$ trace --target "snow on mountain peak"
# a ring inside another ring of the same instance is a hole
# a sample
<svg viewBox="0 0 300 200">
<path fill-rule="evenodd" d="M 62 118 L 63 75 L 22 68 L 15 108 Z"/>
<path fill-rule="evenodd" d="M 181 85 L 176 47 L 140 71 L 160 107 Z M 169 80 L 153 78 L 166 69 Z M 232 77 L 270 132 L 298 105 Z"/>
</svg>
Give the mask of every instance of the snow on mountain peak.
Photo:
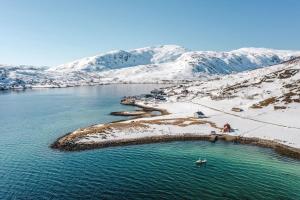
<svg viewBox="0 0 300 200">
<path fill-rule="evenodd" d="M 176 45 L 160 45 L 162 46 L 145 47 L 127 51 L 121 50 L 116 50 L 94 56 L 81 59 L 65 64 L 50 68 L 49 71 L 68 72 L 76 72 L 80 71 L 87 72 L 98 72 L 110 70 L 117 70 L 119 69 L 144 65 L 152 66 L 158 64 L 163 64 L 164 67 L 167 62 L 174 69 L 186 67 L 185 71 L 207 73 L 227 74 L 233 72 L 237 72 L 275 64 L 282 62 L 300 54 L 299 52 L 294 51 L 278 50 L 262 48 L 242 48 L 235 50 L 226 52 L 208 51 L 189 51 L 183 47 Z"/>
<path fill-rule="evenodd" d="M 172 81 L 198 80 L 205 77 L 209 77 L 216 75 L 221 75 L 255 69 L 278 64 L 300 56 L 300 51 L 295 51 L 279 50 L 260 48 L 243 48 L 231 51 L 190 51 L 181 46 L 173 45 L 162 45 L 128 50 L 116 50 L 94 56 L 81 59 L 65 64 L 45 69 L 18 67 L 11 67 L 11 68 L 0 66 L 0 88 L 31 87 L 29 86 L 42 87 L 59 87 L 79 85 L 91 85 L 103 83 L 152 83 Z M 298 61 L 289 61 L 298 64 Z"/>
<path fill-rule="evenodd" d="M 188 51 L 186 48 L 176 45 L 162 45 L 160 46 L 148 47 L 136 49 L 131 51 L 133 53 L 142 54 L 146 53 L 150 53 L 152 57 L 151 60 L 151 64 L 155 64 L 168 62 L 176 60 L 176 59 L 184 53 Z"/>
<path fill-rule="evenodd" d="M 185 65 L 191 71 L 195 73 L 222 74 L 226 74 L 234 72 L 237 72 L 254 69 L 266 66 L 277 64 L 284 61 L 288 60 L 296 56 L 300 56 L 300 51 L 290 51 L 278 50 L 259 48 L 243 48 L 227 52 L 205 51 L 197 51 L 187 52 L 183 54 L 177 59 L 178 65 Z"/>
<path fill-rule="evenodd" d="M 148 47 L 131 50 L 127 51 L 121 50 L 115 50 L 105 53 L 94 56 L 81 59 L 65 64 L 50 68 L 49 71 L 60 71 L 64 72 L 81 71 L 91 72 L 98 71 L 108 70 L 141 65 L 154 64 L 168 62 L 173 61 L 186 51 L 186 49 L 182 47 L 175 45 L 161 45 L 163 46 Z"/>
</svg>

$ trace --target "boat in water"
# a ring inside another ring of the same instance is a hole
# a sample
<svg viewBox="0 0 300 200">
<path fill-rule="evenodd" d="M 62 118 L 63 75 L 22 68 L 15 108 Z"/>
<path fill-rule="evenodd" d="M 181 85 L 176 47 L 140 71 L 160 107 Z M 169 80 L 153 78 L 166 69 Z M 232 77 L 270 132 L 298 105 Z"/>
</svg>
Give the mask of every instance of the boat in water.
<svg viewBox="0 0 300 200">
<path fill-rule="evenodd" d="M 207 160 L 205 159 L 201 159 L 199 158 L 195 163 L 198 165 L 206 164 Z"/>
</svg>

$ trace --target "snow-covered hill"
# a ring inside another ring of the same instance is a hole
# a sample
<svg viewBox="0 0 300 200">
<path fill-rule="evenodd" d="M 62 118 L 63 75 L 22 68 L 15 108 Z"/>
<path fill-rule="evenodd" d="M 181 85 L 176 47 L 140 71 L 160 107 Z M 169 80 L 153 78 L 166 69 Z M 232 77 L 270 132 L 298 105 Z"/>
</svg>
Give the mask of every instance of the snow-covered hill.
<svg viewBox="0 0 300 200">
<path fill-rule="evenodd" d="M 168 110 L 174 117 L 192 117 L 194 112 L 201 111 L 208 117 L 207 120 L 212 122 L 221 127 L 226 123 L 230 123 L 235 131 L 229 134 L 250 137 L 254 137 L 271 140 L 298 148 L 300 148 L 300 128 L 299 124 L 300 102 L 300 56 L 286 62 L 276 65 L 241 73 L 227 75 L 206 81 L 194 81 L 190 83 L 177 85 L 169 87 L 163 90 L 167 97 L 167 101 L 154 106 Z M 197 127 L 198 133 L 201 127 Z M 147 101 L 148 105 L 153 105 Z"/>
<path fill-rule="evenodd" d="M 300 56 L 279 64 L 250 71 L 226 75 L 204 81 L 192 81 L 188 83 L 176 84 L 154 91 L 150 94 L 130 97 L 130 101 L 141 107 L 154 108 L 163 111 L 164 115 L 151 117 L 137 118 L 115 123 L 99 124 L 76 130 L 57 140 L 53 147 L 68 150 L 77 150 L 126 144 L 147 143 L 161 141 L 189 139 L 210 139 L 215 142 L 219 137 L 229 141 L 254 144 L 273 148 L 277 152 L 300 159 L 300 121 L 299 117 L 300 111 Z"/>
<path fill-rule="evenodd" d="M 144 82 L 160 82 L 164 80 L 172 81 L 189 80 L 193 80 L 213 75 L 227 74 L 260 68 L 266 66 L 277 64 L 297 56 L 300 56 L 300 52 L 294 51 L 284 51 L 267 49 L 257 48 L 242 48 L 234 51 L 226 52 L 198 51 L 193 51 L 182 53 L 177 59 L 159 64 L 151 64 L 134 66 L 120 69 L 103 71 L 101 73 L 103 81 L 110 82 L 133 82 L 137 83 Z"/>
<path fill-rule="evenodd" d="M 184 48 L 179 46 L 173 45 L 162 45 L 164 46 L 151 47 L 147 47 L 133 50 L 129 51 L 119 50 L 113 51 L 95 56 L 85 58 L 69 63 L 50 68 L 49 71 L 56 71 L 65 72 L 78 71 L 95 72 L 112 69 L 117 69 L 135 66 L 142 65 L 158 64 L 167 62 L 171 62 L 175 60 L 185 52 L 188 51 Z"/>
<path fill-rule="evenodd" d="M 178 81 L 195 80 L 203 78 L 209 78 L 213 76 L 227 74 L 255 69 L 280 63 L 291 59 L 300 55 L 300 51 L 287 51 L 259 48 L 244 48 L 227 52 L 201 51 L 190 51 L 182 47 L 174 45 L 162 45 L 164 46 L 148 47 L 127 51 L 119 50 L 77 60 L 73 62 L 48 68 L 41 68 L 29 66 L 0 66 L 0 89 L 35 87 L 63 87 L 83 85 L 90 85 L 110 83 L 154 83 Z"/>
</svg>

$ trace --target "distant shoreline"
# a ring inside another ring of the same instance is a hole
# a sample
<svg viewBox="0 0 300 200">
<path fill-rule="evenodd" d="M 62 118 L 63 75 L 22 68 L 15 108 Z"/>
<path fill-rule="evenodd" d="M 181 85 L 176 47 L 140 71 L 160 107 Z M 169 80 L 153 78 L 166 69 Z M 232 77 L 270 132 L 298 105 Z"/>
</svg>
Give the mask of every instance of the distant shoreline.
<svg viewBox="0 0 300 200">
<path fill-rule="evenodd" d="M 106 83 L 108 82 L 89 84 L 70 85 L 62 86 L 34 86 L 16 87 L 10 87 L 6 88 L 0 87 L 0 91 L 19 91 L 26 90 L 45 89 L 59 89 L 68 88 L 87 87 L 99 86 L 112 85 L 136 85 L 134 84 L 141 85 L 164 85 L 179 84 L 188 83 L 192 81 L 193 80 L 177 81 L 173 81 L 169 80 L 171 81 L 166 81 L 148 82 L 114 82 Z"/>
</svg>

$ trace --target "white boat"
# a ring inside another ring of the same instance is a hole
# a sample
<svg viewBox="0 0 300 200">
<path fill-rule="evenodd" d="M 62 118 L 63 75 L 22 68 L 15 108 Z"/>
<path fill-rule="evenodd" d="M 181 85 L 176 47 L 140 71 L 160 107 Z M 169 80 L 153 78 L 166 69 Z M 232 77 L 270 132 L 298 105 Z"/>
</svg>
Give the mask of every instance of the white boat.
<svg viewBox="0 0 300 200">
<path fill-rule="evenodd" d="M 203 160 L 199 158 L 195 163 L 198 164 L 204 164 L 208 161 L 205 159 L 203 159 Z"/>
</svg>

